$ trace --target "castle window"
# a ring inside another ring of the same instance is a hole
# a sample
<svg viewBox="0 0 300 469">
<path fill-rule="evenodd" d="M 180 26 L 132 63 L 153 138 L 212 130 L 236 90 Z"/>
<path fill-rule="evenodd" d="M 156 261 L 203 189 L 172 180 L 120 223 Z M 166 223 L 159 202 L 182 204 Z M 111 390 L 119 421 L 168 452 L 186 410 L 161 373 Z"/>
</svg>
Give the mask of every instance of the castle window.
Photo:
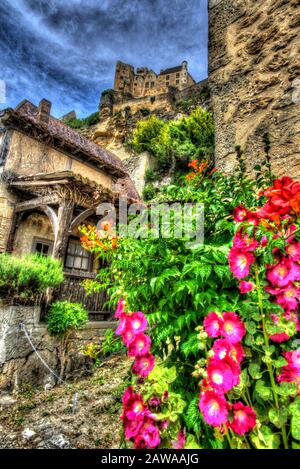
<svg viewBox="0 0 300 469">
<path fill-rule="evenodd" d="M 176 78 L 179 78 L 180 77 L 180 73 L 176 73 Z"/>
<path fill-rule="evenodd" d="M 155 84 L 155 82 L 151 82 L 151 88 L 154 88 Z"/>
<path fill-rule="evenodd" d="M 179 84 L 179 79 L 177 79 L 176 82 L 176 84 Z"/>
<path fill-rule="evenodd" d="M 149 88 L 149 82 L 146 82 L 145 84 L 145 88 Z"/>
<path fill-rule="evenodd" d="M 166 86 L 169 86 L 170 84 L 170 82 L 168 80 L 166 83 Z"/>
<path fill-rule="evenodd" d="M 166 77 L 167 82 L 170 78 L 170 76 L 168 74 Z"/>
</svg>

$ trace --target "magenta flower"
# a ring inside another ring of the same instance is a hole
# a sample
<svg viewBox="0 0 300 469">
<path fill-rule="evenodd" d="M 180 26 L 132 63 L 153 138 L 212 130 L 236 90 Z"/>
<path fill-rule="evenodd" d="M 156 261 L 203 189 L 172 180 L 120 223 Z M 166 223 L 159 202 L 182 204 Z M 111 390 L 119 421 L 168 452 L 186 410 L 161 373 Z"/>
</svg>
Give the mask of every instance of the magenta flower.
<svg viewBox="0 0 300 469">
<path fill-rule="evenodd" d="M 203 417 L 206 423 L 215 427 L 219 427 L 221 425 L 226 423 L 228 414 L 228 405 L 224 396 L 214 391 L 205 391 L 200 398 L 199 404 L 199 408 L 203 415 Z"/>
<path fill-rule="evenodd" d="M 233 247 L 236 248 L 246 251 L 250 252 L 255 250 L 259 246 L 259 242 L 254 238 L 249 237 L 247 234 L 243 234 L 241 229 L 240 231 L 238 231 L 234 237 L 233 242 Z"/>
<path fill-rule="evenodd" d="M 161 401 L 160 399 L 156 397 L 152 397 L 148 402 L 148 405 L 151 407 L 157 407 L 161 405 Z"/>
<path fill-rule="evenodd" d="M 286 251 L 288 255 L 291 260 L 296 262 L 300 261 L 300 243 L 298 242 L 293 242 L 286 246 Z"/>
<path fill-rule="evenodd" d="M 152 449 L 158 447 L 160 443 L 160 435 L 158 427 L 155 425 L 150 421 L 144 424 L 140 431 L 139 435 L 135 438 L 134 442 L 135 446 L 136 449 L 141 448 L 147 448 Z"/>
<path fill-rule="evenodd" d="M 129 386 L 125 391 L 122 398 L 123 405 L 126 406 L 127 404 L 135 395 L 133 386 Z"/>
<path fill-rule="evenodd" d="M 132 369 L 133 373 L 138 375 L 143 378 L 147 377 L 154 367 L 154 357 L 150 352 L 146 355 L 141 357 L 137 357 L 134 362 Z"/>
<path fill-rule="evenodd" d="M 241 344 L 239 343 L 235 344 L 235 345 L 225 339 L 219 339 L 214 342 L 213 346 L 214 358 L 219 360 L 223 360 L 228 358 L 234 361 L 238 364 L 240 364 L 244 357 L 245 356 L 243 348 Z"/>
<path fill-rule="evenodd" d="M 131 328 L 129 328 L 127 327 L 122 334 L 123 343 L 124 343 L 127 348 L 128 348 L 131 343 L 135 337 L 135 335 Z"/>
<path fill-rule="evenodd" d="M 298 306 L 298 300 L 300 300 L 300 288 L 291 283 L 289 283 L 286 287 L 281 290 L 280 294 L 277 295 L 276 300 L 277 303 L 282 306 L 283 309 L 290 311 L 296 310 Z"/>
<path fill-rule="evenodd" d="M 281 370 L 281 375 L 277 377 L 277 382 L 293 382 L 297 383 L 300 389 L 300 348 L 296 349 L 298 350 L 285 352 L 282 354 L 287 361 L 287 365 L 283 366 Z"/>
<path fill-rule="evenodd" d="M 137 420 L 125 418 L 123 419 L 124 431 L 126 439 L 130 439 L 136 437 L 139 433 L 143 425 L 143 419 L 135 419 Z"/>
<path fill-rule="evenodd" d="M 142 418 L 143 419 L 144 418 L 147 407 L 145 404 L 141 395 L 135 394 L 133 398 L 129 401 L 126 404 L 124 412 L 124 416 L 130 420 L 138 420 Z"/>
<path fill-rule="evenodd" d="M 151 340 L 149 336 L 147 336 L 143 333 L 138 333 L 133 339 L 129 345 L 128 350 L 128 356 L 135 357 L 141 357 L 149 353 L 151 345 Z"/>
<path fill-rule="evenodd" d="M 289 340 L 291 338 L 284 332 L 282 333 L 272 334 L 274 335 L 270 336 L 270 340 L 271 340 L 276 343 L 283 343 Z"/>
<path fill-rule="evenodd" d="M 236 207 L 235 208 L 233 212 L 234 220 L 237 222 L 242 222 L 246 220 L 247 220 L 248 212 L 248 211 L 244 206 L 240 205 Z"/>
<path fill-rule="evenodd" d="M 186 438 L 185 433 L 183 429 L 182 429 L 178 432 L 176 440 L 172 440 L 171 442 L 172 444 L 172 448 L 177 449 L 184 449 L 185 444 L 186 442 Z"/>
<path fill-rule="evenodd" d="M 225 360 L 221 360 L 211 359 L 207 367 L 207 372 L 209 383 L 215 390 L 219 392 L 226 393 L 236 385 L 238 384 L 239 378 L 239 374 L 235 373 L 231 366 Z"/>
<path fill-rule="evenodd" d="M 296 280 L 300 280 L 300 269 L 299 265 L 291 261 L 287 258 L 283 258 L 278 264 L 269 268 L 266 275 L 267 279 L 271 284 L 275 286 L 282 287 L 287 286 L 291 282 Z"/>
<path fill-rule="evenodd" d="M 124 313 L 122 313 L 119 318 L 119 322 L 117 327 L 116 330 L 116 335 L 120 335 L 119 336 L 123 334 L 127 327 L 128 321 L 128 316 Z"/>
<path fill-rule="evenodd" d="M 233 344 L 240 342 L 246 333 L 245 326 L 243 322 L 236 313 L 232 312 L 224 312 L 222 316 L 223 320 L 223 324 L 221 330 L 221 336 L 223 337 Z"/>
<path fill-rule="evenodd" d="M 222 325 L 223 325 L 223 321 L 221 317 L 216 314 L 218 313 L 214 312 L 212 312 L 208 314 L 204 320 L 204 326 L 205 330 L 209 337 L 210 337 L 214 338 L 219 337 Z"/>
<path fill-rule="evenodd" d="M 241 293 L 244 294 L 248 293 L 249 292 L 254 290 L 255 286 L 253 282 L 249 281 L 241 281 L 239 287 Z"/>
<path fill-rule="evenodd" d="M 228 257 L 230 270 L 236 278 L 242 279 L 248 276 L 250 271 L 250 267 L 254 260 L 255 259 L 253 254 L 237 248 L 233 247 L 230 251 Z"/>
<path fill-rule="evenodd" d="M 135 312 L 128 316 L 128 326 L 132 329 L 135 334 L 137 334 L 144 331 L 147 327 L 148 323 L 147 319 L 143 313 L 141 312 Z"/>
<path fill-rule="evenodd" d="M 125 308 L 124 310 L 125 302 L 123 298 L 120 298 L 118 302 L 117 307 L 115 314 L 115 318 L 118 319 L 122 316 L 121 315 L 125 313 Z"/>
<path fill-rule="evenodd" d="M 249 406 L 245 406 L 241 401 L 237 403 L 233 404 L 233 419 L 229 426 L 235 433 L 239 435 L 243 435 L 251 430 L 255 427 L 256 423 L 256 414 L 254 410 Z"/>
</svg>

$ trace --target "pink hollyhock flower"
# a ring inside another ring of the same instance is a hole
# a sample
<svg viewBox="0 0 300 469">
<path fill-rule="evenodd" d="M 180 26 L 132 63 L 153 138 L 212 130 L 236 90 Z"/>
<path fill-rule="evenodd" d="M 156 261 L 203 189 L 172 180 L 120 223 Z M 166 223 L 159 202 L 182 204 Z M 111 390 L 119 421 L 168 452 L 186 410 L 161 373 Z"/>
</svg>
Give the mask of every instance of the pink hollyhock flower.
<svg viewBox="0 0 300 469">
<path fill-rule="evenodd" d="M 249 292 L 254 290 L 255 286 L 253 282 L 249 281 L 241 281 L 239 287 L 241 293 L 244 294 L 248 293 Z"/>
<path fill-rule="evenodd" d="M 209 383 L 214 389 L 220 392 L 226 393 L 235 386 L 236 378 L 233 370 L 229 364 L 225 360 L 221 360 L 211 359 L 207 367 L 207 372 Z"/>
<path fill-rule="evenodd" d="M 125 308 L 124 310 L 125 302 L 123 298 L 120 298 L 118 302 L 117 307 L 115 314 L 115 318 L 118 319 L 122 316 L 121 315 L 125 313 Z"/>
<path fill-rule="evenodd" d="M 215 338 L 219 336 L 220 332 L 223 322 L 222 317 L 218 316 L 216 312 L 212 312 L 208 314 L 204 320 L 204 323 L 203 323 L 205 330 L 209 337 Z"/>
<path fill-rule="evenodd" d="M 282 367 L 281 371 L 281 375 L 277 377 L 277 382 L 293 382 L 297 383 L 300 389 L 300 348 L 294 351 L 283 352 L 283 357 L 287 360 L 288 364 Z"/>
<path fill-rule="evenodd" d="M 276 300 L 277 303 L 282 306 L 283 309 L 290 311 L 296 310 L 298 306 L 298 300 L 300 300 L 300 288 L 295 286 L 291 283 L 289 283 L 286 287 L 281 290 L 280 294 L 277 295 Z"/>
<path fill-rule="evenodd" d="M 266 247 L 268 243 L 267 236 L 265 235 L 263 235 L 261 241 L 261 245 L 262 247 Z"/>
<path fill-rule="evenodd" d="M 134 442 L 135 446 L 135 448 L 147 448 L 152 449 L 158 447 L 160 443 L 160 435 L 159 430 L 155 424 L 154 426 L 152 422 L 146 422 L 143 426 L 140 431 L 140 434 L 136 437 Z"/>
<path fill-rule="evenodd" d="M 254 410 L 249 406 L 245 406 L 241 401 L 237 403 L 233 404 L 233 419 L 229 426 L 235 433 L 239 435 L 243 435 L 251 430 L 255 427 L 256 423 L 256 414 Z"/>
<path fill-rule="evenodd" d="M 135 420 L 126 418 L 125 417 L 123 423 L 124 427 L 124 431 L 126 439 L 130 439 L 136 437 L 139 433 L 143 425 L 143 419 L 139 419 Z"/>
<path fill-rule="evenodd" d="M 186 438 L 185 433 L 183 429 L 182 429 L 178 432 L 176 440 L 172 440 L 171 442 L 172 444 L 172 448 L 177 449 L 184 449 L 185 444 L 186 442 Z"/>
<path fill-rule="evenodd" d="M 122 313 L 119 318 L 119 322 L 117 327 L 116 330 L 116 335 L 122 335 L 126 329 L 128 322 L 128 316 L 124 313 Z"/>
<path fill-rule="evenodd" d="M 233 239 L 233 247 L 250 252 L 255 250 L 259 246 L 259 242 L 254 238 L 242 233 L 242 229 L 236 233 L 236 234 Z"/>
<path fill-rule="evenodd" d="M 151 340 L 149 336 L 147 336 L 143 333 L 138 333 L 134 338 L 129 345 L 128 350 L 128 355 L 132 357 L 141 357 L 149 353 L 151 345 Z"/>
<path fill-rule="evenodd" d="M 234 220 L 237 222 L 242 222 L 246 220 L 248 215 L 248 211 L 244 206 L 240 205 L 236 207 L 235 208 L 233 212 Z"/>
<path fill-rule="evenodd" d="M 167 429 L 169 425 L 169 421 L 167 420 L 161 420 L 163 421 L 158 421 L 157 424 L 159 429 L 163 430 Z"/>
<path fill-rule="evenodd" d="M 128 318 L 128 326 L 133 330 L 135 334 L 137 334 L 144 331 L 147 327 L 148 323 L 147 319 L 143 313 L 141 312 L 133 312 Z"/>
<path fill-rule="evenodd" d="M 282 287 L 286 286 L 291 282 L 300 279 L 300 269 L 299 265 L 291 261 L 287 258 L 283 258 L 278 264 L 269 268 L 266 276 L 268 281 L 272 284 L 276 286 Z"/>
<path fill-rule="evenodd" d="M 159 398 L 155 397 L 153 397 L 148 401 L 148 405 L 152 407 L 156 407 L 160 406 L 161 402 Z"/>
<path fill-rule="evenodd" d="M 224 312 L 222 316 L 223 320 L 223 324 L 221 330 L 221 336 L 223 337 L 233 344 L 240 342 L 246 333 L 246 329 L 243 322 L 236 313 L 232 312 Z"/>
<path fill-rule="evenodd" d="M 221 425 L 226 423 L 228 414 L 228 405 L 226 400 L 224 396 L 214 391 L 206 391 L 200 395 L 199 408 L 203 415 L 203 417 L 206 423 L 215 427 L 219 427 Z"/>
<path fill-rule="evenodd" d="M 285 248 L 288 255 L 291 260 L 296 262 L 300 261 L 300 243 L 298 242 L 293 242 L 288 245 Z"/>
<path fill-rule="evenodd" d="M 256 212 L 249 212 L 247 218 L 247 222 L 252 225 L 257 226 L 259 223 L 259 218 Z"/>
<path fill-rule="evenodd" d="M 237 248 L 233 247 L 230 251 L 228 257 L 230 270 L 236 278 L 242 279 L 248 276 L 250 271 L 250 267 L 252 263 L 253 263 L 255 259 L 253 254 Z"/>
<path fill-rule="evenodd" d="M 283 343 L 289 340 L 291 338 L 284 332 L 282 333 L 272 334 L 274 335 L 270 336 L 270 340 L 276 343 Z"/>
<path fill-rule="evenodd" d="M 137 357 L 134 362 L 132 369 L 133 373 L 138 375 L 143 378 L 147 377 L 154 367 L 154 357 L 152 354 L 148 353 L 147 355 L 141 357 Z"/>
<path fill-rule="evenodd" d="M 238 364 L 240 364 L 244 357 L 245 356 L 243 348 L 241 344 L 239 343 L 235 344 L 235 345 L 225 339 L 219 339 L 214 342 L 213 346 L 214 358 L 219 360 L 223 360 L 227 358 L 229 358 L 236 362 Z"/>
<path fill-rule="evenodd" d="M 133 386 L 129 386 L 125 391 L 122 398 L 123 405 L 126 406 L 127 404 L 135 395 Z"/>
<path fill-rule="evenodd" d="M 127 348 L 128 348 L 131 343 L 135 337 L 135 335 L 132 329 L 130 328 L 126 328 L 122 334 L 123 343 L 124 343 Z"/>
<path fill-rule="evenodd" d="M 143 400 L 142 396 L 138 394 L 135 394 L 126 404 L 124 412 L 124 417 L 128 418 L 130 420 L 139 420 L 144 418 L 145 414 L 145 413 L 148 409 Z"/>
</svg>

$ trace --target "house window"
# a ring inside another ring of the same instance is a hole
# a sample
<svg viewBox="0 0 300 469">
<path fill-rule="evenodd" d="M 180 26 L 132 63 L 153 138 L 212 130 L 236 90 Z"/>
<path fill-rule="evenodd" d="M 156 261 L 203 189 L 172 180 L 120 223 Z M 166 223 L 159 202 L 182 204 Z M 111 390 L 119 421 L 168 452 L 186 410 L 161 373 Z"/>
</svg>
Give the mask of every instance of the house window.
<svg viewBox="0 0 300 469">
<path fill-rule="evenodd" d="M 176 73 L 176 78 L 179 78 L 180 77 L 180 73 Z"/>
<path fill-rule="evenodd" d="M 167 83 L 166 81 L 166 86 L 169 86 L 170 84 L 169 80 Z"/>
<path fill-rule="evenodd" d="M 76 270 L 90 271 L 91 267 L 91 254 L 82 247 L 79 241 L 70 239 L 68 245 L 67 254 L 66 256 L 65 267 L 69 269 Z"/>
<path fill-rule="evenodd" d="M 170 76 L 168 74 L 166 77 L 167 82 L 170 78 Z"/>
<path fill-rule="evenodd" d="M 149 82 L 146 82 L 145 84 L 145 88 L 149 88 Z"/>
<path fill-rule="evenodd" d="M 176 80 L 176 84 L 179 84 L 179 80 L 180 79 Z"/>
<path fill-rule="evenodd" d="M 151 82 L 151 88 L 154 88 L 155 84 L 155 82 Z"/>
<path fill-rule="evenodd" d="M 33 252 L 41 254 L 45 256 L 48 256 L 52 254 L 53 246 L 53 242 L 51 242 L 51 241 L 38 238 L 34 238 L 33 245 Z"/>
</svg>

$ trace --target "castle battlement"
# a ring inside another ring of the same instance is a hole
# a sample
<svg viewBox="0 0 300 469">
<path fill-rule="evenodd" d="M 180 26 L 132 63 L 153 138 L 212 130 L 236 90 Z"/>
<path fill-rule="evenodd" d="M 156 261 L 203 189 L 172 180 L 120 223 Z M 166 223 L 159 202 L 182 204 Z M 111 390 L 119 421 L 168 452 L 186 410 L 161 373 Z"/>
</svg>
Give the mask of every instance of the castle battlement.
<svg viewBox="0 0 300 469">
<path fill-rule="evenodd" d="M 137 68 L 136 71 L 132 65 L 118 61 L 116 65 L 114 88 L 115 93 L 121 97 L 136 98 L 140 98 L 148 96 L 155 96 L 168 93 L 170 88 L 174 88 L 181 91 L 195 84 L 195 81 L 188 71 L 188 62 L 184 61 L 178 66 L 162 70 L 157 74 L 151 69 L 144 67 Z"/>
</svg>

